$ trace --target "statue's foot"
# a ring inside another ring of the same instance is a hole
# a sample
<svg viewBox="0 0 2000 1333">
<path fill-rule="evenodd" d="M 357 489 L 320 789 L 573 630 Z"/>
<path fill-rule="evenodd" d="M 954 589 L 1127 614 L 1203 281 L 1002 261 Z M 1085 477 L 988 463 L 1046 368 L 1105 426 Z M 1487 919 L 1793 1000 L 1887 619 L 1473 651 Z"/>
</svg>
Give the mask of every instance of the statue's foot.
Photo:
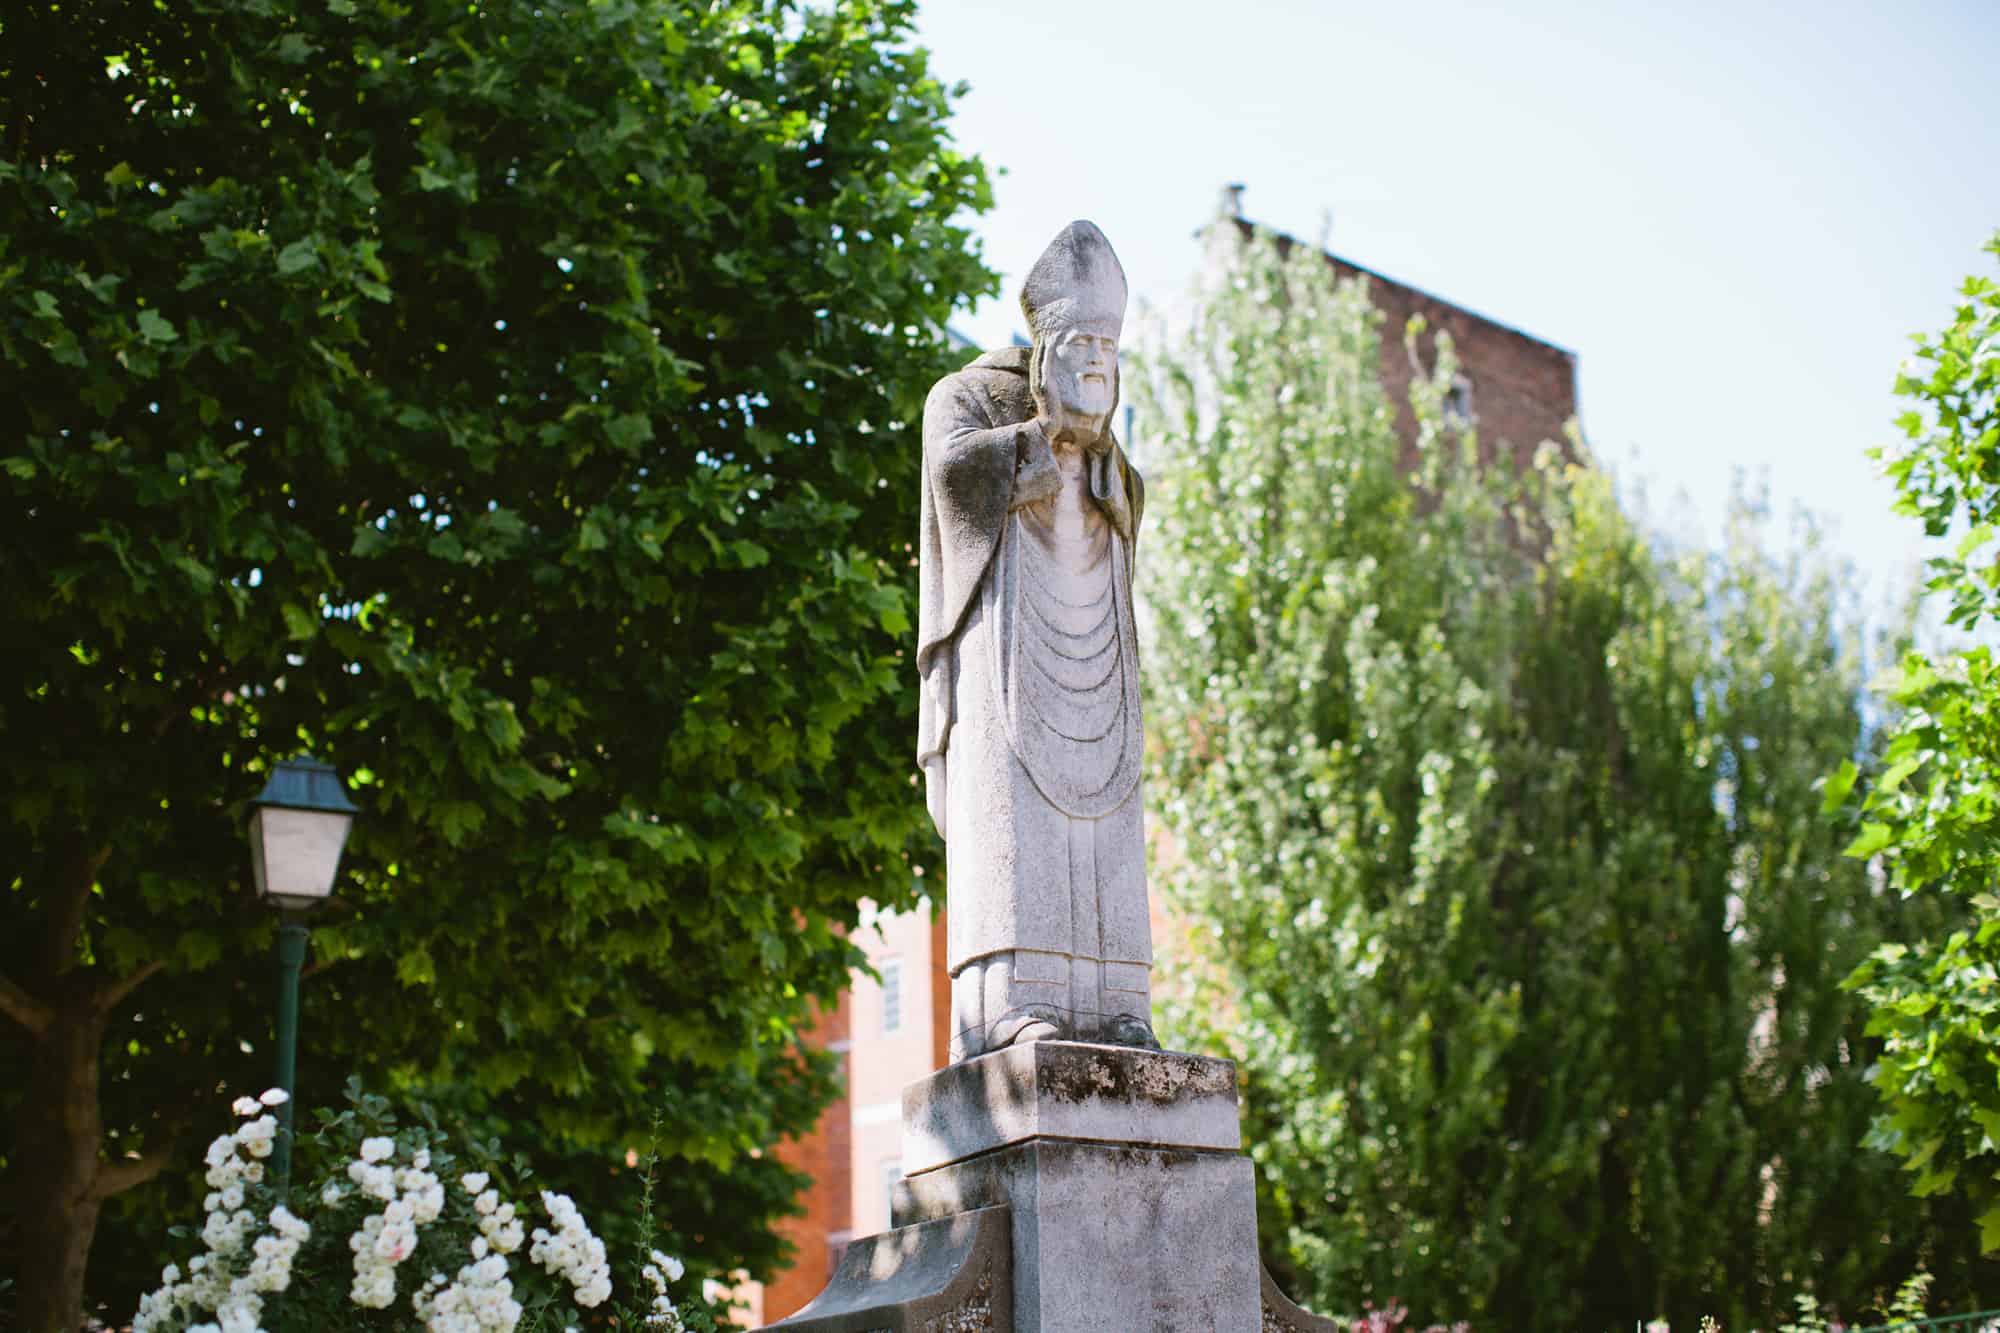
<svg viewBox="0 0 2000 1333">
<path fill-rule="evenodd" d="M 1045 1015 L 1029 1012 L 997 1024 L 990 1035 L 986 1050 L 994 1050 L 1041 1041 L 1060 1040 L 1065 1035 L 1057 1023 Z"/>
<path fill-rule="evenodd" d="M 1133 1015 L 1117 1015 L 1107 1023 L 1101 1039 L 1110 1044 L 1153 1050 L 1162 1048 L 1149 1022 Z"/>
<path fill-rule="evenodd" d="M 1023 1045 L 1041 1041 L 1058 1040 L 1061 1034 L 1055 1025 L 1044 1020 L 1033 1020 L 1022 1025 L 1005 1044 L 1010 1045 Z"/>
</svg>

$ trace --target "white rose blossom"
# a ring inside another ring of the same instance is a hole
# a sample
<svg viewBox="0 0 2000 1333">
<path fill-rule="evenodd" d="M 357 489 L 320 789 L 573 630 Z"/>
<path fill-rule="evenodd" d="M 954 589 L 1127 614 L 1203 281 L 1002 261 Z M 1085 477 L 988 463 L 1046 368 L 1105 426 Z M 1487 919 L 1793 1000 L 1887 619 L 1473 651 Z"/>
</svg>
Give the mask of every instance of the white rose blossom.
<svg viewBox="0 0 2000 1333">
<path fill-rule="evenodd" d="M 609 1266 L 604 1244 L 590 1232 L 575 1204 L 568 1196 L 551 1191 L 542 1191 L 542 1201 L 557 1229 L 554 1234 L 537 1227 L 528 1257 L 553 1275 L 563 1277 L 571 1284 L 577 1304 L 588 1309 L 602 1303 L 610 1294 Z"/>
<path fill-rule="evenodd" d="M 642 1270 L 642 1274 L 653 1290 L 653 1298 L 643 1324 L 645 1328 L 660 1330 L 664 1333 L 684 1333 L 685 1325 L 668 1292 L 669 1284 L 680 1280 L 684 1274 L 684 1267 L 681 1261 L 658 1250 L 650 1252 L 650 1262 Z"/>
<path fill-rule="evenodd" d="M 522 1316 L 522 1307 L 513 1297 L 506 1259 L 498 1254 L 485 1254 L 483 1240 L 473 1242 L 474 1261 L 459 1270 L 455 1280 L 433 1294 L 420 1293 L 414 1305 L 424 1320 L 424 1328 L 432 1333 L 484 1333 L 488 1330 L 511 1333 Z M 441 1281 L 441 1275 L 433 1275 L 432 1282 Z"/>
</svg>

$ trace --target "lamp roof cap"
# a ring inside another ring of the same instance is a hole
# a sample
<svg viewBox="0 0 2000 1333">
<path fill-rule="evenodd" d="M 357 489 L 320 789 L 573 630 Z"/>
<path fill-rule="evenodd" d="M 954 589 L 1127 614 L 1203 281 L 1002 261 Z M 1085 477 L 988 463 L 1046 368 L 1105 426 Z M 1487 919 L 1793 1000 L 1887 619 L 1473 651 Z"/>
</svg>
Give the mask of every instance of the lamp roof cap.
<svg viewBox="0 0 2000 1333">
<path fill-rule="evenodd" d="M 272 807 L 350 814 L 358 813 L 358 808 L 349 798 L 344 784 L 336 767 L 305 755 L 280 761 L 272 767 L 267 783 L 252 804 L 253 808 Z"/>
</svg>

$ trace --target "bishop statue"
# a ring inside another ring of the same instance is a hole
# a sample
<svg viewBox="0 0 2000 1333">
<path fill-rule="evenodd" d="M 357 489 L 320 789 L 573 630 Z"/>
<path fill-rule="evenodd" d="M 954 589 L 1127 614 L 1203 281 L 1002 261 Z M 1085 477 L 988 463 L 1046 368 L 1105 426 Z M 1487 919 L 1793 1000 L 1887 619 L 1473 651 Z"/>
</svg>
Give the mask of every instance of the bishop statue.
<svg viewBox="0 0 2000 1333">
<path fill-rule="evenodd" d="M 1060 1039 L 1154 1047 L 1149 988 L 1151 954 L 1140 774 L 1143 747 L 1132 576 L 1145 489 L 1111 430 L 1119 394 L 1118 349 L 1128 290 L 1122 268 L 1100 229 L 1078 220 L 1058 235 L 1026 276 L 1020 297 L 1033 345 L 986 353 L 935 385 L 925 406 L 918 670 L 922 686 L 918 759 L 930 813 L 947 845 L 948 966 L 952 979 L 951 1057 L 957 1061 L 1016 1043 Z"/>
</svg>

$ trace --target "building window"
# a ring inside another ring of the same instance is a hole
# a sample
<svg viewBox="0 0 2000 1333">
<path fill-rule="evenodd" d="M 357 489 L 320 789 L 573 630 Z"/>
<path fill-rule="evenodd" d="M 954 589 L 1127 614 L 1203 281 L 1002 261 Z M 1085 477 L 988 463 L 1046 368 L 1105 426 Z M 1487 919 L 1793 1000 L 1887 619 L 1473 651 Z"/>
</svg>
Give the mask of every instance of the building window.
<svg viewBox="0 0 2000 1333">
<path fill-rule="evenodd" d="M 1462 428 L 1471 425 L 1473 421 L 1471 381 L 1462 374 L 1454 376 L 1452 384 L 1442 399 L 1442 414 L 1446 425 L 1456 428 Z"/>
<path fill-rule="evenodd" d="M 881 980 L 881 1034 L 886 1035 L 896 1034 L 902 1028 L 902 967 L 899 959 L 890 959 L 880 963 L 879 968 Z"/>
</svg>

